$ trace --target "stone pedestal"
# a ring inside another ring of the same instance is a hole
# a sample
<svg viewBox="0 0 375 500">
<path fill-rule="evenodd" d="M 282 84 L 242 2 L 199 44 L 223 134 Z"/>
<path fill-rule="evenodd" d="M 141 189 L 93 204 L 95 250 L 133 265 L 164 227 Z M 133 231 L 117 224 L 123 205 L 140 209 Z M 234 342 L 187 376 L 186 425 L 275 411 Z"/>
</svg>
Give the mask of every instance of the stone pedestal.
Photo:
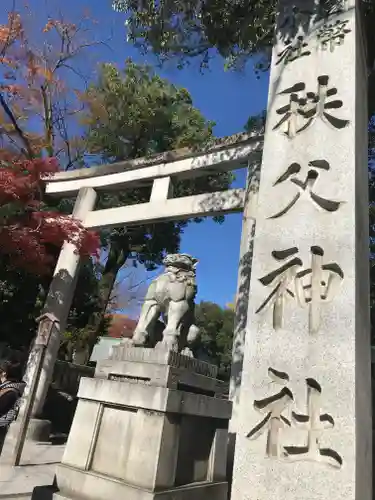
<svg viewBox="0 0 375 500">
<path fill-rule="evenodd" d="M 215 397 L 216 385 L 216 367 L 176 353 L 153 349 L 118 346 L 113 349 L 112 359 L 98 363 L 94 379 L 81 379 L 78 396 L 79 401 L 62 462 L 57 468 L 56 477 L 59 490 L 56 499 L 78 499 L 101 500 L 125 498 L 131 500 L 160 498 L 178 500 L 186 499 L 225 500 L 227 495 L 226 460 L 228 425 L 231 414 L 231 402 Z"/>
</svg>

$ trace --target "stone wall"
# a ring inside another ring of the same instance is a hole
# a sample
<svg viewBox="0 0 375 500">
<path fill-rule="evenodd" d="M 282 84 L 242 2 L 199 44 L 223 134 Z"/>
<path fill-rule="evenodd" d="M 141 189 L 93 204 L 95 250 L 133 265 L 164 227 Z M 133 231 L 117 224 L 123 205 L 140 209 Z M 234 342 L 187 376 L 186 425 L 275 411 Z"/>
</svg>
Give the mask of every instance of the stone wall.
<svg viewBox="0 0 375 500">
<path fill-rule="evenodd" d="M 54 370 L 52 383 L 49 389 L 44 411 L 44 417 L 51 421 L 52 425 L 52 433 L 56 435 L 68 435 L 73 419 L 77 403 L 78 386 L 82 377 L 92 378 L 94 374 L 94 369 L 90 367 L 70 363 L 61 361 L 57 361 Z"/>
<path fill-rule="evenodd" d="M 81 377 L 90 377 L 90 378 L 94 376 L 95 369 L 91 367 L 82 365 L 78 365 L 62 361 L 57 361 L 54 368 L 53 378 L 52 382 L 52 386 L 56 389 L 64 392 L 72 396 L 76 396 L 78 389 L 79 384 Z"/>
</svg>

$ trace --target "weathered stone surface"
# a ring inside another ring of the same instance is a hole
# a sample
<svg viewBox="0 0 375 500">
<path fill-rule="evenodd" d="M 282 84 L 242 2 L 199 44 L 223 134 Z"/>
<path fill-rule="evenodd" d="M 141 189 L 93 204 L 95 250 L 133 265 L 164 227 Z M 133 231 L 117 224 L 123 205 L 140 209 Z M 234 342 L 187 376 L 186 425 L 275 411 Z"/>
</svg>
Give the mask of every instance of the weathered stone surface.
<svg viewBox="0 0 375 500">
<path fill-rule="evenodd" d="M 75 416 L 61 465 L 57 467 L 56 475 L 60 498 L 99 500 L 111 498 L 164 498 L 193 500 L 202 498 L 225 499 L 227 494 L 226 471 L 226 454 L 229 422 L 232 404 L 228 401 L 198 393 L 209 389 L 215 394 L 215 379 L 195 373 L 200 362 L 165 350 L 134 348 L 127 348 L 127 353 L 121 355 L 126 361 L 110 360 L 97 368 L 95 379 L 81 379 L 78 396 L 79 400 Z M 176 385 L 174 389 L 169 388 L 168 384 Z M 189 371 L 188 360 L 193 370 Z"/>
<path fill-rule="evenodd" d="M 188 356 L 193 356 L 192 352 L 189 347 L 199 334 L 199 330 L 195 323 L 195 299 L 197 292 L 196 273 L 197 259 L 187 254 L 168 254 L 163 261 L 165 271 L 151 282 L 145 297 L 138 322 L 131 341 L 127 338 L 127 342 L 131 342 L 135 345 L 142 346 L 148 344 L 152 347 L 177 351 Z M 155 197 L 167 197 L 168 184 L 162 182 L 154 193 Z M 160 340 L 157 335 L 156 322 L 161 314 L 166 323 Z"/>
<path fill-rule="evenodd" d="M 185 486 L 165 491 L 151 491 L 132 487 L 131 485 L 118 481 L 114 481 L 104 476 L 90 473 L 85 475 L 80 471 L 72 468 L 68 468 L 61 465 L 58 469 L 57 473 L 63 469 L 67 484 L 74 487 L 73 496 L 69 496 L 61 493 L 54 493 L 53 500 L 70 500 L 73 498 L 88 498 L 93 500 L 112 499 L 123 498 L 127 500 L 227 500 L 227 482 L 209 484 L 211 483 Z"/>
<path fill-rule="evenodd" d="M 28 425 L 28 429 L 26 435 L 26 439 L 32 441 L 42 443 L 50 443 L 51 421 L 45 419 L 31 418 Z M 12 423 L 7 434 L 6 440 L 9 445 L 15 441 L 20 431 L 20 418 L 16 418 L 18 419 Z"/>
<path fill-rule="evenodd" d="M 51 178 L 46 179 L 46 181 L 52 183 L 57 181 L 87 177 L 85 178 L 110 175 L 128 170 L 144 167 L 172 162 L 202 155 L 202 153 L 210 153 L 223 151 L 232 146 L 239 146 L 244 143 L 255 143 L 255 149 L 261 154 L 263 137 L 249 133 L 241 133 L 219 138 L 215 138 L 214 142 L 206 147 L 194 150 L 186 148 L 159 153 L 149 156 L 112 164 L 95 166 L 89 168 L 60 172 L 56 174 Z"/>
<path fill-rule="evenodd" d="M 309 10 L 316 14 L 315 2 L 284 2 L 278 33 L 281 38 L 273 53 L 266 132 L 260 185 L 246 337 L 232 493 L 232 500 L 371 500 L 371 418 L 368 263 L 369 259 L 368 243 L 366 68 L 358 7 L 359 3 L 349 0 L 345 12 L 332 14 L 325 21 L 306 14 Z M 291 48 L 286 35 L 293 30 L 295 25 L 300 28 L 301 40 L 295 39 Z"/>
<path fill-rule="evenodd" d="M 20 467 L 15 467 L 7 465 L 10 461 L 12 452 L 12 448 L 6 444 L 2 452 L 0 460 L 0 498 L 6 500 L 13 498 L 26 498 L 31 499 L 34 488 L 53 484 L 55 470 L 57 462 L 60 462 L 64 451 L 64 446 L 58 445 L 50 445 L 35 443 L 28 440 L 25 445 Z M 34 500 L 39 500 L 37 496 Z"/>
<path fill-rule="evenodd" d="M 235 316 L 233 337 L 232 358 L 229 393 L 229 397 L 233 404 L 233 410 L 229 428 L 231 435 L 234 436 L 237 430 L 238 412 L 240 400 L 240 394 L 243 365 L 244 349 L 247 331 L 247 317 L 250 292 L 250 283 L 256 223 L 255 218 L 260 180 L 260 163 L 248 169 L 248 173 L 246 185 L 246 196 L 245 207 L 243 215 L 237 287 L 235 303 Z"/>
<path fill-rule="evenodd" d="M 170 350 L 133 347 L 126 344 L 113 347 L 110 359 L 118 361 L 129 361 L 150 364 L 155 364 L 164 365 L 177 368 L 185 369 L 198 374 L 210 377 L 215 378 L 217 374 L 217 368 L 216 366 L 178 353 Z"/>
<path fill-rule="evenodd" d="M 123 361 L 105 360 L 97 363 L 95 374 L 95 378 L 104 378 L 110 380 L 114 380 L 136 384 L 140 384 L 164 387 L 171 389 L 176 389 L 188 391 L 194 389 L 199 393 L 214 396 L 220 391 L 218 380 L 211 377 L 198 374 L 184 368 L 177 368 L 167 365 L 137 362 Z"/>
<path fill-rule="evenodd" d="M 56 317 L 58 321 L 55 328 L 52 331 L 44 357 L 42 369 L 37 387 L 35 399 L 32 411 L 32 416 L 36 418 L 42 418 L 44 404 L 52 378 L 55 364 L 60 343 L 60 332 L 64 331 L 74 291 L 80 257 L 77 253 L 75 245 L 71 243 L 65 242 L 60 253 L 53 276 L 44 307 L 44 312 L 51 313 Z M 80 220 L 82 220 L 88 211 L 94 208 L 96 200 L 96 194 L 94 190 L 90 188 L 83 188 L 77 197 L 73 212 L 73 216 Z M 27 398 L 36 367 L 35 359 L 38 356 L 34 348 L 30 354 L 25 375 L 26 386 L 23 401 Z M 37 441 L 42 437 L 41 430 L 42 423 L 38 426 L 34 425 L 35 433 L 34 436 L 31 429 L 28 434 L 28 438 Z M 22 405 L 20 411 L 22 413 L 25 405 Z"/>
<path fill-rule="evenodd" d="M 166 388 L 142 384 L 137 384 L 99 379 L 91 379 L 85 378 L 81 380 L 78 397 L 86 400 L 101 401 L 110 404 L 118 404 L 122 405 L 148 409 L 155 411 L 171 413 L 177 413 L 226 419 L 230 419 L 232 403 L 226 400 L 188 392 L 184 391 L 171 390 Z"/>
</svg>

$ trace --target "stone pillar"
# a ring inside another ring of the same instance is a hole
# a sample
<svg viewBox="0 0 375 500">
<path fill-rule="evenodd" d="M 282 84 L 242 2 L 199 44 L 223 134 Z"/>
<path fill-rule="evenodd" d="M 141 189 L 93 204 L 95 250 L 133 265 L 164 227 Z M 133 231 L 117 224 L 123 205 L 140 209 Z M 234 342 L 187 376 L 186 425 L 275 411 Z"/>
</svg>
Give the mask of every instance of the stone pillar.
<svg viewBox="0 0 375 500">
<path fill-rule="evenodd" d="M 256 499 L 261 500 L 372 500 L 369 287 L 369 259 L 367 169 L 367 75 L 358 1 L 348 0 L 341 8 L 323 12 L 314 1 L 293 2 L 287 0 L 281 3 L 271 69 L 267 123 L 262 163 L 249 301 L 233 479 L 232 500 Z"/>
<path fill-rule="evenodd" d="M 235 318 L 230 385 L 230 391 L 229 395 L 233 405 L 232 417 L 229 426 L 230 432 L 235 432 L 238 413 L 243 365 L 243 359 L 246 333 L 247 315 L 250 292 L 250 282 L 255 232 L 256 211 L 260 176 L 260 164 L 257 163 L 248 167 L 246 187 L 246 197 L 244 206 L 241 237 L 237 289 L 235 303 Z"/>
<path fill-rule="evenodd" d="M 74 292 L 77 278 L 80 258 L 76 251 L 75 244 L 65 242 L 60 253 L 49 290 L 43 312 L 53 313 L 58 319 L 60 323 L 59 329 L 54 329 L 54 333 L 51 337 L 46 352 L 33 408 L 27 439 L 44 440 L 49 438 L 49 422 L 41 419 L 44 403 L 51 380 L 60 343 L 60 333 L 64 331 Z M 78 219 L 83 220 L 87 213 L 94 209 L 96 198 L 96 191 L 91 188 L 82 188 L 77 197 L 72 215 Z M 28 384 L 25 391 L 25 396 L 35 368 L 34 360 L 36 355 L 33 349 L 30 354 L 26 370 L 25 380 Z M 15 423 L 10 433 L 10 437 L 14 436 L 17 431 L 17 423 Z"/>
<path fill-rule="evenodd" d="M 247 315 L 250 292 L 250 283 L 253 253 L 256 222 L 256 212 L 260 175 L 260 162 L 249 166 L 248 167 L 246 186 L 246 195 L 243 214 L 240 249 L 237 288 L 235 302 L 235 315 L 230 384 L 229 391 L 229 398 L 232 403 L 232 416 L 229 424 L 227 476 L 230 482 L 233 474 L 234 453 L 239 413 L 241 384 L 242 376 L 245 341 L 246 337 Z"/>
</svg>

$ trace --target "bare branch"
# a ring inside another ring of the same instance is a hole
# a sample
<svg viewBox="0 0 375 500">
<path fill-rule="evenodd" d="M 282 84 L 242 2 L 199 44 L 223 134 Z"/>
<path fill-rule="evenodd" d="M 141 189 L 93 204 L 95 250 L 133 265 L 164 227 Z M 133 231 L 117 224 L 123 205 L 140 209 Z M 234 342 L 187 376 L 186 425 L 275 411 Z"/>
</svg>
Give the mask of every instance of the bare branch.
<svg viewBox="0 0 375 500">
<path fill-rule="evenodd" d="M 71 72 L 75 74 L 84 81 L 86 86 L 88 85 L 88 77 L 87 77 L 82 73 L 70 65 L 65 63 L 64 63 L 59 67 L 65 67 L 65 68 L 70 70 Z"/>
<path fill-rule="evenodd" d="M 32 149 L 29 141 L 22 130 L 19 126 L 15 117 L 13 113 L 9 107 L 1 91 L 0 93 L 0 103 L 2 106 L 6 114 L 10 120 L 15 130 L 25 146 L 26 150 L 24 150 L 25 154 L 27 151 L 27 155 L 31 158 L 33 158 L 33 151 Z"/>
</svg>

